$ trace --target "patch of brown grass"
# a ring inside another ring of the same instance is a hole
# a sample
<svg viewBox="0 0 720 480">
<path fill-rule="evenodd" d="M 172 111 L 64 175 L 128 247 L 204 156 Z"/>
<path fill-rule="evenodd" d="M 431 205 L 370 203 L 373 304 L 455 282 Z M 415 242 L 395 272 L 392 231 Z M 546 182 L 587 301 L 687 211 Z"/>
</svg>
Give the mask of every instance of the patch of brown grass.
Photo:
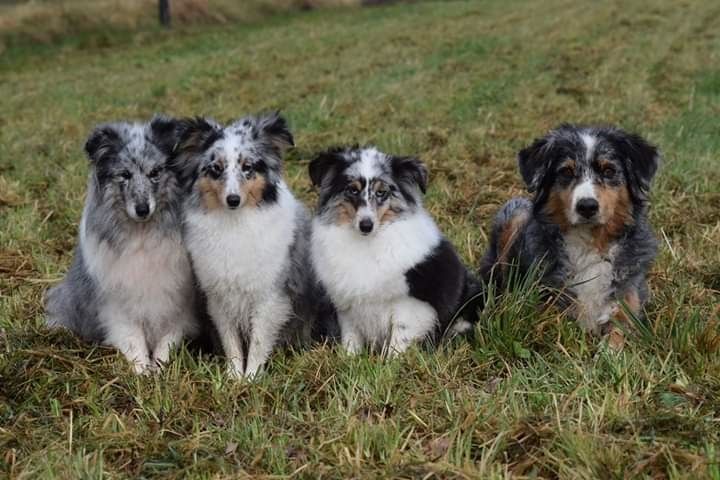
<svg viewBox="0 0 720 480">
<path fill-rule="evenodd" d="M 63 0 L 55 2 L 26 2 L 8 6 L 0 6 L 0 39 L 22 42 L 50 43 L 69 36 L 91 32 L 128 31 L 155 27 L 158 23 L 158 6 L 156 0 Z M 184 26 L 198 24 L 218 24 L 234 22 L 252 22 L 267 16 L 284 12 L 323 8 L 356 6 L 362 4 L 361 0 L 213 0 L 172 0 L 171 5 L 171 17 L 173 26 Z"/>
</svg>

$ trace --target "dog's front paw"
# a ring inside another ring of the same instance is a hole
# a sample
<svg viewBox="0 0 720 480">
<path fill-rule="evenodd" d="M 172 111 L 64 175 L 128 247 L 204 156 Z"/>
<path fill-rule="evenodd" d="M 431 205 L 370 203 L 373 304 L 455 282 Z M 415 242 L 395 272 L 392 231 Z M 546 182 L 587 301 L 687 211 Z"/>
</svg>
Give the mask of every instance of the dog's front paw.
<svg viewBox="0 0 720 480">
<path fill-rule="evenodd" d="M 623 350 L 625 343 L 625 337 L 623 331 L 616 327 L 610 329 L 607 335 L 607 339 L 608 345 L 610 349 L 616 352 L 620 352 Z"/>
<path fill-rule="evenodd" d="M 243 368 L 239 365 L 233 362 L 228 364 L 226 372 L 228 377 L 235 380 L 240 380 L 245 378 L 245 373 Z"/>
<path fill-rule="evenodd" d="M 132 361 L 133 369 L 134 373 L 138 375 L 150 375 L 155 371 L 153 363 L 134 360 Z"/>
</svg>

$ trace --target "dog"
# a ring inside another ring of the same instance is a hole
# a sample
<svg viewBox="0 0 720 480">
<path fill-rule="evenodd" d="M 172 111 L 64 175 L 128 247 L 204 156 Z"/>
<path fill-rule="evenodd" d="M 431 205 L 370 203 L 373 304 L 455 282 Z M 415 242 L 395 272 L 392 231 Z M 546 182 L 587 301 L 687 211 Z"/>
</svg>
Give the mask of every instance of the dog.
<svg viewBox="0 0 720 480">
<path fill-rule="evenodd" d="M 227 361 L 230 376 L 251 378 L 258 374 L 275 348 L 281 345 L 302 345 L 311 338 L 317 304 L 314 286 L 316 282 L 309 258 L 310 214 L 294 196 L 282 178 L 282 158 L 285 151 L 294 145 L 293 137 L 284 118 L 277 113 L 267 115 L 247 116 L 225 126 L 206 118 L 184 119 L 177 129 L 177 150 L 175 164 L 184 186 L 184 237 L 200 287 L 207 299 L 208 312 L 218 332 Z"/>
<path fill-rule="evenodd" d="M 437 340 L 445 331 L 462 332 L 471 328 L 472 315 L 453 321 L 466 300 L 470 298 L 476 285 L 475 280 L 422 204 L 422 196 L 426 192 L 428 172 L 418 158 L 387 155 L 373 147 L 338 147 L 321 153 L 309 164 L 309 172 L 313 185 L 319 189 L 319 205 L 313 221 L 311 244 L 311 256 L 315 271 L 336 312 L 343 347 L 350 353 L 357 353 L 366 347 L 390 356 L 402 353 L 412 344 L 426 339 Z"/>
<path fill-rule="evenodd" d="M 624 305 L 632 315 L 639 316 L 648 298 L 647 273 L 656 257 L 657 243 L 647 218 L 648 192 L 660 161 L 659 150 L 639 136 L 611 126 L 587 126 L 563 124 L 519 152 L 518 159 L 520 173 L 533 199 L 515 198 L 504 205 L 495 218 L 489 249 L 482 261 L 480 276 L 486 283 L 507 284 L 511 264 L 525 274 L 534 266 L 540 266 L 541 283 L 563 293 L 558 298 L 559 305 L 569 310 L 583 329 L 594 334 L 610 334 L 611 346 L 621 347 L 622 331 L 612 327 L 614 323 L 628 321 Z"/>
<path fill-rule="evenodd" d="M 194 282 L 189 258 L 183 244 L 181 230 L 180 192 L 178 180 L 166 164 L 173 146 L 167 143 L 175 128 L 174 120 L 158 116 L 147 124 L 120 122 L 98 126 L 90 135 L 85 145 L 85 151 L 91 164 L 86 199 L 79 229 L 79 238 L 73 262 L 63 281 L 49 290 L 46 301 L 47 326 L 68 328 L 85 339 L 114 346 L 131 361 L 137 373 L 144 373 L 167 362 L 171 348 L 184 338 L 194 336 L 197 330 Z"/>
</svg>

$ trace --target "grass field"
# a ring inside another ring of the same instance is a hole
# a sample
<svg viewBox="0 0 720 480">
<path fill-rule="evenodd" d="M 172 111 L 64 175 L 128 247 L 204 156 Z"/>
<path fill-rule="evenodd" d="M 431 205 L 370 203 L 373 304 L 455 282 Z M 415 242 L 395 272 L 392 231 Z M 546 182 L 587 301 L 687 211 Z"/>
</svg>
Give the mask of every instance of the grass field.
<svg viewBox="0 0 720 480">
<path fill-rule="evenodd" d="M 720 125 L 720 4 L 706 1 L 584 2 L 561 0 L 514 2 L 488 0 L 417 3 L 378 8 L 329 10 L 270 17 L 255 25 L 196 27 L 173 33 L 141 33 L 101 46 L 69 41 L 61 45 L 9 46 L 0 58 L 0 478 L 217 478 L 243 476 L 354 478 L 407 477 L 720 478 Z M 563 121 L 615 123 L 644 135 L 662 147 L 665 162 L 653 187 L 651 217 L 662 246 L 650 279 L 653 298 L 647 309 L 648 324 L 633 333 L 619 355 L 554 312 L 538 313 L 536 290 L 511 292 L 484 312 L 473 339 L 444 345 L 436 352 L 413 350 L 397 360 L 347 356 L 329 347 L 274 357 L 268 372 L 252 385 L 225 379 L 221 362 L 181 351 L 160 375 L 138 378 L 119 354 L 43 328 L 42 294 L 69 266 L 84 196 L 87 168 L 81 146 L 94 123 L 112 119 L 147 118 L 155 111 L 178 115 L 208 114 L 224 121 L 248 112 L 279 108 L 289 117 L 298 147 L 287 158 L 287 177 L 300 198 L 315 201 L 305 169 L 314 152 L 334 143 L 371 142 L 391 152 L 420 155 L 429 165 L 432 181 L 426 204 L 469 264 L 476 265 L 487 242 L 489 218 L 504 200 L 524 191 L 513 159 L 516 151 L 549 128 Z"/>
</svg>

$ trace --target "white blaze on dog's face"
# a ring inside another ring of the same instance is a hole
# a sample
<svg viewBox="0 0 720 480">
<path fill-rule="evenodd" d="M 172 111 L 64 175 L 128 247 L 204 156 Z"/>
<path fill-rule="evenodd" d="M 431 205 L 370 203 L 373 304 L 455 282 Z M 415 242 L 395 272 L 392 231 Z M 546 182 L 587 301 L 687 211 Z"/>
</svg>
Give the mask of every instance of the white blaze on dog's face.
<svg viewBox="0 0 720 480">
<path fill-rule="evenodd" d="M 320 187 L 320 204 L 318 210 L 319 217 L 326 223 L 348 226 L 364 236 L 371 236 L 387 225 L 397 220 L 420 204 L 426 183 L 426 172 L 424 166 L 414 158 L 389 156 L 371 147 L 367 148 L 333 149 L 319 155 L 310 165 L 310 173 L 314 184 Z"/>
<path fill-rule="evenodd" d="M 246 207 L 257 207 L 273 203 L 277 200 L 277 190 L 281 177 L 281 156 L 285 149 L 294 144 L 284 119 L 277 114 L 259 117 L 247 117 L 224 127 L 205 119 L 192 119 L 181 122 L 179 138 L 180 150 L 185 157 L 184 163 L 189 165 L 193 196 L 206 211 L 219 210 L 234 210 Z"/>
<path fill-rule="evenodd" d="M 563 125 L 520 152 L 519 159 L 521 172 L 530 190 L 536 194 L 535 202 L 545 217 L 565 230 L 572 227 L 586 225 L 604 228 L 610 236 L 619 234 L 623 227 L 633 222 L 635 208 L 642 208 L 650 181 L 656 170 L 658 161 L 658 151 L 638 136 L 626 133 L 619 129 L 599 127 L 581 127 Z"/>
<path fill-rule="evenodd" d="M 583 169 L 583 175 L 581 179 L 575 183 L 572 189 L 571 198 L 567 208 L 566 215 L 571 224 L 575 225 L 581 223 L 594 223 L 601 220 L 598 214 L 600 210 L 596 186 L 600 187 L 599 183 L 593 174 L 592 169 Z M 591 163 L 597 141 L 596 137 L 588 133 L 584 133 L 580 135 L 584 149 L 584 158 L 585 162 L 578 162 L 585 164 Z"/>
</svg>

